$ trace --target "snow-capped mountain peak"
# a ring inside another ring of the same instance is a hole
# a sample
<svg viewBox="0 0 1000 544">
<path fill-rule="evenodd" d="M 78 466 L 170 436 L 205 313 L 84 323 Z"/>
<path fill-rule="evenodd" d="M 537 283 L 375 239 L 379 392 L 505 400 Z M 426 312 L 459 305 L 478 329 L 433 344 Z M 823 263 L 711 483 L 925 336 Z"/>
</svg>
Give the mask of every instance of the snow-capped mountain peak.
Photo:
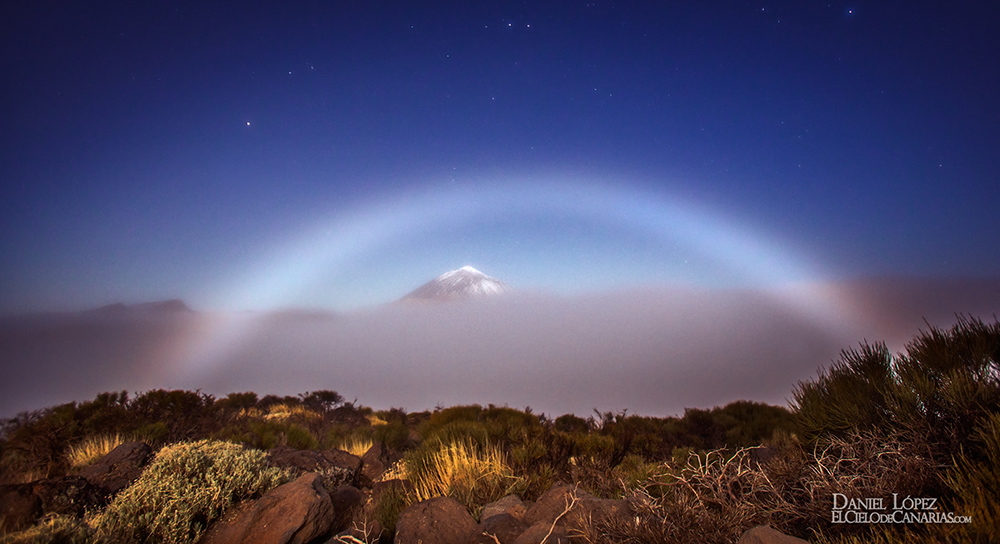
<svg viewBox="0 0 1000 544">
<path fill-rule="evenodd" d="M 507 284 L 485 274 L 471 266 L 464 266 L 456 270 L 448 271 L 404 296 L 402 300 L 452 300 L 497 295 L 512 290 Z"/>
</svg>

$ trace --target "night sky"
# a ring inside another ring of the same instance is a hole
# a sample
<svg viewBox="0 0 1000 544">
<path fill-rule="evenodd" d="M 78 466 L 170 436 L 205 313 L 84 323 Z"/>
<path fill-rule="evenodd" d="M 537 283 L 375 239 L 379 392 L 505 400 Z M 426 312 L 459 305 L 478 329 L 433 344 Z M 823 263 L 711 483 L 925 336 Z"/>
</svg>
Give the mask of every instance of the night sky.
<svg viewBox="0 0 1000 544">
<path fill-rule="evenodd" d="M 368 2 L 3 2 L 0 8 L 0 304 L 4 412 L 87 398 L 100 390 L 187 387 L 224 394 L 238 387 L 290 394 L 326 385 L 375 405 L 433 406 L 437 402 L 548 402 L 544 409 L 587 413 L 593 404 L 663 413 L 745 397 L 781 403 L 792 385 L 858 341 L 890 338 L 897 348 L 927 323 L 944 324 L 958 312 L 998 312 L 1000 300 L 1000 4 L 993 2 L 562 2 L 480 3 Z M 527 294 L 496 309 L 387 310 L 389 304 L 440 273 L 471 265 Z M 201 316 L 155 324 L 9 318 L 180 298 Z M 559 398 L 543 384 L 576 379 Z M 245 317 L 280 310 L 278 321 Z"/>
<path fill-rule="evenodd" d="M 0 312 L 75 310 L 121 301 L 132 303 L 176 297 L 199 309 L 242 310 L 306 305 L 341 311 L 394 300 L 438 273 L 469 264 L 518 287 L 571 293 L 652 284 L 724 285 L 884 276 L 996 276 L 1000 270 L 1000 6 L 990 2 L 638 2 L 438 3 L 350 2 L 5 2 L 0 13 L 0 118 L 2 194 L 0 201 Z"/>
</svg>

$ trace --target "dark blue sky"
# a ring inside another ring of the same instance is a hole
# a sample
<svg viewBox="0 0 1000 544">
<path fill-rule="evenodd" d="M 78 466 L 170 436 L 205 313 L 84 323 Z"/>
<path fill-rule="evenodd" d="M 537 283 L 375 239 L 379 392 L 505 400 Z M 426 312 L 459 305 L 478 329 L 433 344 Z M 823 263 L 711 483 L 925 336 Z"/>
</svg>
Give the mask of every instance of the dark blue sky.
<svg viewBox="0 0 1000 544">
<path fill-rule="evenodd" d="M 5 2 L 0 9 L 0 312 L 65 309 L 178 297 L 199 308 L 237 309 L 305 305 L 342 309 L 390 301 L 442 271 L 469 264 L 520 287 L 569 291 L 603 290 L 638 284 L 837 280 L 872 275 L 991 277 L 1000 273 L 1000 6 L 992 2 L 584 2 L 344 2 Z"/>
</svg>

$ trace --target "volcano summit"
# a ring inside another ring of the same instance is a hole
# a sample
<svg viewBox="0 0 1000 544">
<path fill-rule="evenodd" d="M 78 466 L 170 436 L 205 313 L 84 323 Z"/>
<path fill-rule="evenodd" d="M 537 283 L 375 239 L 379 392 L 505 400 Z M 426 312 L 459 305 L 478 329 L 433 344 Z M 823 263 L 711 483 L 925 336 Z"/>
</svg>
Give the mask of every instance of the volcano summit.
<svg viewBox="0 0 1000 544">
<path fill-rule="evenodd" d="M 414 300 L 431 300 L 446 301 L 497 295 L 511 290 L 510 286 L 503 282 L 489 276 L 470 266 L 465 266 L 461 268 L 444 273 L 433 280 L 419 287 L 402 298 L 401 301 Z"/>
</svg>

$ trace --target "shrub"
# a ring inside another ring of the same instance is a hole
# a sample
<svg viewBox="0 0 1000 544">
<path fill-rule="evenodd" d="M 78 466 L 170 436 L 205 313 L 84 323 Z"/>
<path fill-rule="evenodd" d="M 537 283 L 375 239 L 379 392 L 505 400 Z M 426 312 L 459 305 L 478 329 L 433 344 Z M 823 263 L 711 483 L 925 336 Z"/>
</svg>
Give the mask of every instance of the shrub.
<svg viewBox="0 0 1000 544">
<path fill-rule="evenodd" d="M 168 427 L 167 441 L 185 440 L 200 436 L 205 436 L 219 427 L 219 421 L 214 417 L 215 401 L 211 395 L 181 390 L 151 390 L 137 397 L 129 404 L 129 414 L 145 423 L 162 422 Z"/>
<path fill-rule="evenodd" d="M 216 439 L 242 444 L 257 449 L 268 450 L 278 446 L 288 446 L 298 449 L 316 449 L 320 442 L 306 429 L 297 424 L 286 421 L 247 419 L 226 427 L 212 435 Z"/>
<path fill-rule="evenodd" d="M 327 390 L 319 390 L 321 391 L 307 392 L 300 395 L 303 405 L 311 409 L 324 413 L 330 411 L 344 403 L 344 399 L 338 392 Z"/>
<path fill-rule="evenodd" d="M 919 335 L 906 346 L 906 352 L 895 357 L 890 354 L 884 344 L 863 344 L 859 350 L 844 351 L 830 369 L 821 372 L 817 380 L 798 384 L 794 392 L 796 422 L 806 438 L 814 441 L 825 435 L 845 436 L 852 432 L 888 432 L 897 428 L 912 436 L 927 437 L 929 452 L 938 463 L 947 464 L 970 442 L 971 436 L 989 414 L 1000 412 L 1000 321 L 988 326 L 980 320 L 959 316 L 957 324 L 947 331 L 932 327 Z"/>
<path fill-rule="evenodd" d="M 380 425 L 375 425 L 372 429 L 373 440 L 380 442 L 387 448 L 397 451 L 402 451 L 406 449 L 410 446 L 410 430 L 404 423 L 397 421 L 393 421 L 388 423 Z"/>
<path fill-rule="evenodd" d="M 288 472 L 267 466 L 265 453 L 224 442 L 203 440 L 175 444 L 162 449 L 151 464 L 133 484 L 118 494 L 104 511 L 96 515 L 92 522 L 99 536 L 115 542 L 135 543 L 153 541 L 171 544 L 190 543 L 196 541 L 207 526 L 235 502 L 259 495 L 289 479 Z"/>
<path fill-rule="evenodd" d="M 996 538 L 1000 525 L 1000 462 L 1000 414 L 991 414 L 976 431 L 974 438 L 983 454 L 984 460 L 975 460 L 962 453 L 956 461 L 956 466 L 945 475 L 944 482 L 956 495 L 950 509 L 958 515 L 971 516 L 971 523 L 955 526 L 936 526 L 941 541 L 949 540 L 945 536 L 958 537 L 971 542 L 987 542 Z"/>
</svg>

